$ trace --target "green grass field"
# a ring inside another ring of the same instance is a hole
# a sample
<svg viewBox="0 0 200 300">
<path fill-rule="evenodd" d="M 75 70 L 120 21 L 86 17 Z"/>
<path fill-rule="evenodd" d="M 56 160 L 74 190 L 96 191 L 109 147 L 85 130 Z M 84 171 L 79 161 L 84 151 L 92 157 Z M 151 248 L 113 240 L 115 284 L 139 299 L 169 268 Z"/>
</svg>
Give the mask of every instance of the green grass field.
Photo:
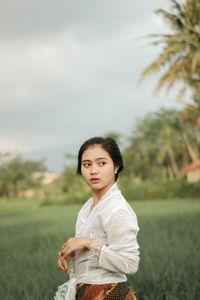
<svg viewBox="0 0 200 300">
<path fill-rule="evenodd" d="M 76 205 L 53 207 L 41 207 L 39 201 L 27 200 L 0 202 L 0 256 L 1 260 L 0 269 L 0 300 L 52 300 L 58 286 L 69 278 L 57 268 L 57 254 L 62 243 L 68 238 L 74 234 L 74 227 L 77 214 L 80 206 Z M 138 237 L 140 247 L 141 257 L 139 270 L 135 275 L 129 276 L 128 281 L 136 291 L 138 300 L 200 300 L 200 294 L 200 200 L 163 200 L 134 202 L 133 207 L 138 216 L 140 231 Z"/>
</svg>

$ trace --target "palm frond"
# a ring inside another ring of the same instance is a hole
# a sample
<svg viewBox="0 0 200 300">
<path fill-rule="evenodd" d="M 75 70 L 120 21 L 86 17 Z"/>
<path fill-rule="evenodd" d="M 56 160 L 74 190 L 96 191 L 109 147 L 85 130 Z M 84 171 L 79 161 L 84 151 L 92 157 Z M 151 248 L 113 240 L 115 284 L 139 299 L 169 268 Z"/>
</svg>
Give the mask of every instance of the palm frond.
<svg viewBox="0 0 200 300">
<path fill-rule="evenodd" d="M 182 12 L 183 8 L 176 0 L 171 0 L 174 5 L 173 6 L 176 10 L 180 12 L 181 10 Z"/>
<path fill-rule="evenodd" d="M 154 91 L 154 95 L 156 95 L 160 90 L 162 88 L 166 85 L 168 89 L 174 85 L 177 81 L 179 81 L 181 76 L 185 77 L 187 73 L 187 68 L 188 62 L 187 58 L 180 60 L 179 56 L 174 63 L 168 69 L 162 76 L 159 81 Z M 185 72 L 185 76 L 184 74 Z"/>
<path fill-rule="evenodd" d="M 181 31 L 182 31 L 183 27 L 184 27 L 183 24 L 182 20 L 176 15 L 168 12 L 162 9 L 159 9 L 154 12 L 158 15 L 161 15 L 165 21 L 166 20 L 172 27 L 173 28 L 175 28 Z"/>
<path fill-rule="evenodd" d="M 162 16 L 171 25 L 175 32 L 172 34 L 152 34 L 147 37 L 152 40 L 150 44 L 162 46 L 162 50 L 157 59 L 150 64 L 142 73 L 139 79 L 140 84 L 148 74 L 164 71 L 155 89 L 154 94 L 158 92 L 163 86 L 169 88 L 179 81 L 183 83 L 185 87 L 190 88 L 193 94 L 193 100 L 200 106 L 200 0 L 184 0 L 184 3 L 177 0 L 171 0 L 172 6 L 171 11 L 166 11 L 163 9 L 158 9 L 155 13 Z M 182 92 L 180 92 L 180 97 L 182 96 Z"/>
<path fill-rule="evenodd" d="M 193 72 L 195 72 L 197 68 L 200 69 L 200 50 L 198 51 L 194 54 L 194 55 L 192 59 L 191 70 Z"/>
<path fill-rule="evenodd" d="M 140 84 L 143 81 L 146 76 L 150 74 L 158 71 L 160 67 L 161 68 L 165 63 L 166 62 L 167 62 L 169 58 L 169 55 L 165 53 L 161 55 L 160 56 L 160 57 L 146 68 L 142 73 L 141 75 L 138 83 Z"/>
</svg>

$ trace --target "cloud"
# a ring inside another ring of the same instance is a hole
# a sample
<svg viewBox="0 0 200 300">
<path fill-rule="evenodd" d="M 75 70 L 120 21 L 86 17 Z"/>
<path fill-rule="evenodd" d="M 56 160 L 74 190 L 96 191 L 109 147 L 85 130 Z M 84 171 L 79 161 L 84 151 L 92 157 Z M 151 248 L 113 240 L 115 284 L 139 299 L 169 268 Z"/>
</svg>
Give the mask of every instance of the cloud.
<svg viewBox="0 0 200 300">
<path fill-rule="evenodd" d="M 156 78 L 148 80 L 138 90 L 137 83 L 142 69 L 154 59 L 158 52 L 154 47 L 147 45 L 147 40 L 138 40 L 139 37 L 158 29 L 158 24 L 152 16 L 155 9 L 167 1 L 144 1 L 136 2 L 131 0 L 123 1 L 88 0 L 84 1 L 45 1 L 14 1 L 8 0 L 0 2 L 0 131 L 0 135 L 25 149 L 38 149 L 53 145 L 61 145 L 67 141 L 69 144 L 76 143 L 86 137 L 103 134 L 109 131 L 124 131 L 131 126 L 134 119 L 157 107 L 163 103 L 168 106 L 168 99 L 159 104 L 158 101 L 151 102 L 152 98 L 151 94 L 156 82 Z M 160 26 L 159 31 L 165 28 Z"/>
<path fill-rule="evenodd" d="M 21 0 L 14 2 L 10 0 L 0 2 L 0 34 L 4 39 L 27 38 L 35 36 L 48 36 L 57 35 L 64 31 L 73 29 L 79 34 L 79 38 L 83 39 L 87 37 L 87 34 L 92 33 L 105 36 L 121 31 L 128 24 L 136 23 L 138 21 L 146 20 L 149 12 L 162 2 L 167 2 L 165 1 L 150 1 L 144 0 L 139 3 L 131 0 L 122 1 L 110 0 L 84 0 L 86 1 L 78 0 L 73 1 L 71 0 L 47 0 L 37 0 L 33 1 Z"/>
</svg>

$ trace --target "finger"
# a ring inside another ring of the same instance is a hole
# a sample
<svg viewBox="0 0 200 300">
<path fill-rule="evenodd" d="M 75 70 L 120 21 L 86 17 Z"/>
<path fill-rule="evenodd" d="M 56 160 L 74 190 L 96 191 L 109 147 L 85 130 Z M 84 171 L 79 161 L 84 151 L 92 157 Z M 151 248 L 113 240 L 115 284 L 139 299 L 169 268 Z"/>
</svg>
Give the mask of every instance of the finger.
<svg viewBox="0 0 200 300">
<path fill-rule="evenodd" d="M 62 265 L 66 273 L 67 272 L 69 275 L 69 270 L 66 259 L 63 259 L 62 261 Z"/>
<path fill-rule="evenodd" d="M 64 248 L 67 246 L 67 242 L 66 242 L 62 245 L 61 250 L 62 252 L 63 249 Z"/>
<path fill-rule="evenodd" d="M 66 248 L 62 248 L 64 249 L 60 251 L 60 256 L 63 256 L 65 254 Z"/>
<path fill-rule="evenodd" d="M 61 258 L 59 262 L 61 267 L 63 271 L 69 274 L 69 269 L 67 263 L 65 259 Z"/>
<path fill-rule="evenodd" d="M 63 258 L 61 259 L 65 259 L 70 256 L 72 257 L 72 253 L 73 253 L 71 249 L 69 248 L 64 250 L 66 251 L 64 252 L 63 252 L 61 257 Z"/>
<path fill-rule="evenodd" d="M 65 268 L 63 267 L 60 259 L 58 259 L 57 264 L 58 268 L 62 270 L 61 271 L 65 272 Z"/>
<path fill-rule="evenodd" d="M 62 259 L 66 259 L 70 254 L 71 253 L 66 252 L 62 255 Z"/>
<path fill-rule="evenodd" d="M 70 252 L 70 247 L 68 246 L 64 248 L 61 252 L 61 256 L 66 258 L 70 253 L 71 251 Z"/>
</svg>

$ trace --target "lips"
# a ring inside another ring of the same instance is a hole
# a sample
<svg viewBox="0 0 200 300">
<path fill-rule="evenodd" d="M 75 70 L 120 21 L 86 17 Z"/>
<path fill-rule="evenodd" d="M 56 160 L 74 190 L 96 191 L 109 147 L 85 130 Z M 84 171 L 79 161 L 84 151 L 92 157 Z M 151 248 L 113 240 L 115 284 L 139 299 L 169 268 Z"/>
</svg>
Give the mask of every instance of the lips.
<svg viewBox="0 0 200 300">
<path fill-rule="evenodd" d="M 93 183 L 97 183 L 101 180 L 98 178 L 94 178 L 96 177 L 92 178 L 89 180 Z"/>
</svg>

